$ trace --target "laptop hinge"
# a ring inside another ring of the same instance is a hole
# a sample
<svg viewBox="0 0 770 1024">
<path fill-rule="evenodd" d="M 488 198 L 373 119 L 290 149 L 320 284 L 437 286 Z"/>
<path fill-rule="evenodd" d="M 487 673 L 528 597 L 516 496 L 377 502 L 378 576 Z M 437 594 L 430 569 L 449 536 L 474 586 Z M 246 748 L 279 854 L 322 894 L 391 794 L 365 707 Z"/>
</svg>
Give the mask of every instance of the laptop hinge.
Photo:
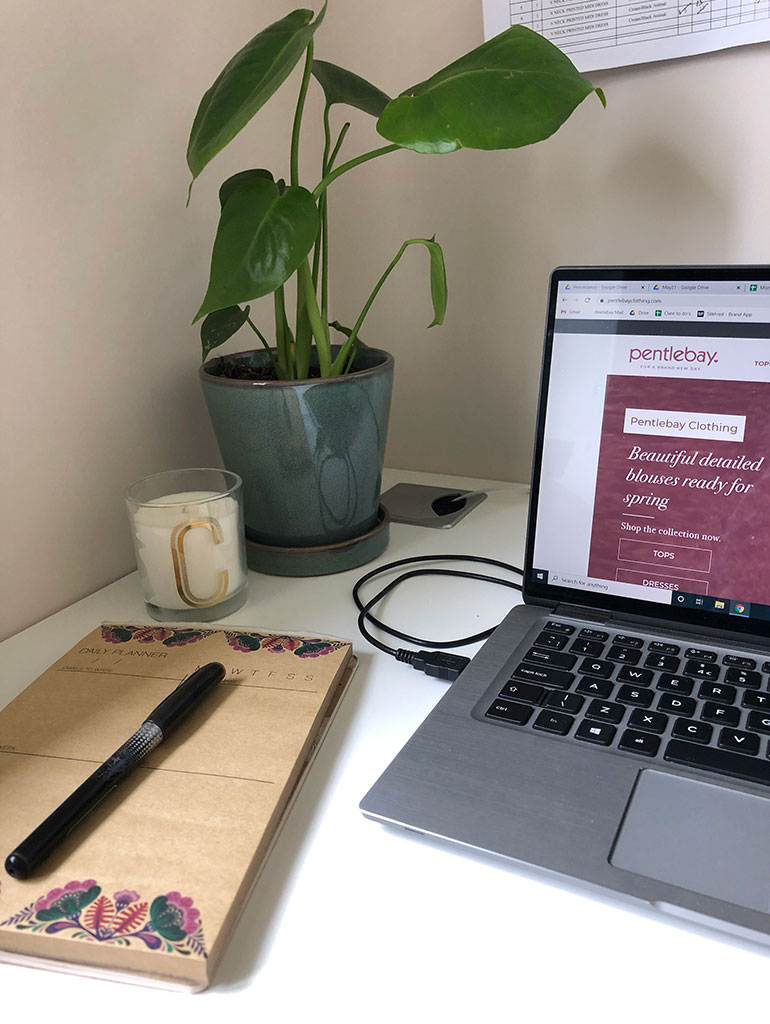
<svg viewBox="0 0 770 1024">
<path fill-rule="evenodd" d="M 618 613 L 603 609 L 590 609 L 583 606 L 558 603 L 553 613 L 586 621 L 601 623 L 613 622 L 617 624 L 617 628 L 623 629 L 626 624 L 636 628 L 651 629 L 666 635 L 701 635 L 714 641 L 740 648 L 751 648 L 763 653 L 768 647 L 768 637 L 751 634 L 741 634 L 712 627 L 659 619 L 655 617 L 630 613 Z"/>
<path fill-rule="evenodd" d="M 554 610 L 554 614 L 564 615 L 566 617 L 581 619 L 586 621 L 599 622 L 605 622 L 612 617 L 612 612 L 602 609 L 596 609 L 564 603 L 559 603 Z"/>
</svg>

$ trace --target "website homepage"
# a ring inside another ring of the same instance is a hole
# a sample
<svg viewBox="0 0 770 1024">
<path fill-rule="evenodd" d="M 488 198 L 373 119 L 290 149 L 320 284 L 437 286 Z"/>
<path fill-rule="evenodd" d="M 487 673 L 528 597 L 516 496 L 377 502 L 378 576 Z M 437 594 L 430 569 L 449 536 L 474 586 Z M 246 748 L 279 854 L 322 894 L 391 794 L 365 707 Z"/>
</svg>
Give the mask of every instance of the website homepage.
<svg viewBox="0 0 770 1024">
<path fill-rule="evenodd" d="M 661 332 L 617 335 L 607 331 L 608 326 L 564 321 L 554 337 L 533 567 L 552 584 L 748 617 L 770 617 L 770 337 L 716 336 L 682 330 L 675 337 Z"/>
</svg>

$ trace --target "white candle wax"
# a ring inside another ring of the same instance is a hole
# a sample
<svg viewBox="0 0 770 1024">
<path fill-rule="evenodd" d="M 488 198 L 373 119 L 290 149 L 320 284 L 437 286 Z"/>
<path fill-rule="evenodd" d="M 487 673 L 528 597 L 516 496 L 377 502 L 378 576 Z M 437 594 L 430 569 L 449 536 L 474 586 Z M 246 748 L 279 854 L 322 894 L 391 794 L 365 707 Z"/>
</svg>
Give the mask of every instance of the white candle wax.
<svg viewBox="0 0 770 1024">
<path fill-rule="evenodd" d="M 166 495 L 139 507 L 134 514 L 134 528 L 138 566 L 147 601 L 160 608 L 185 610 L 209 607 L 230 597 L 245 585 L 245 568 L 242 562 L 238 501 L 229 496 L 219 496 L 213 491 L 192 491 Z"/>
</svg>

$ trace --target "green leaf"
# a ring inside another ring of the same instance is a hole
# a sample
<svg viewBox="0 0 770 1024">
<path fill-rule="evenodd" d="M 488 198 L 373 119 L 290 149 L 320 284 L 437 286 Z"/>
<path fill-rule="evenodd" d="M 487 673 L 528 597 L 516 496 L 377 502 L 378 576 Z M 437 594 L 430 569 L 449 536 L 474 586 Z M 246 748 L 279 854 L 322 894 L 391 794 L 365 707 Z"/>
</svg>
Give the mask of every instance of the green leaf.
<svg viewBox="0 0 770 1024">
<path fill-rule="evenodd" d="M 419 240 L 428 250 L 430 257 L 430 287 L 435 319 L 428 325 L 429 328 L 443 323 L 446 311 L 448 294 L 444 259 L 442 249 L 435 239 L 425 240 Z"/>
<path fill-rule="evenodd" d="M 348 337 L 352 334 L 352 329 L 341 324 L 339 321 L 336 320 L 329 323 L 329 326 Z"/>
<path fill-rule="evenodd" d="M 327 107 L 337 103 L 346 103 L 375 117 L 379 117 L 390 99 L 386 94 L 361 77 L 329 62 L 314 60 L 312 66 L 312 72 L 325 93 Z"/>
<path fill-rule="evenodd" d="M 312 21 L 313 11 L 305 9 L 295 10 L 259 33 L 230 60 L 201 100 L 191 131 L 187 153 L 187 161 L 194 180 L 210 160 L 228 144 L 277 90 L 298 63 L 324 16 L 326 8 L 326 2 L 316 20 Z"/>
<path fill-rule="evenodd" d="M 219 190 L 219 194 L 220 208 L 224 207 L 226 201 L 238 185 L 245 181 L 251 180 L 256 177 L 264 178 L 271 181 L 274 180 L 272 173 L 264 169 L 251 169 L 236 173 L 224 181 Z"/>
<path fill-rule="evenodd" d="M 276 183 L 263 177 L 254 177 L 236 186 L 223 207 L 213 249 L 208 290 L 194 321 L 211 312 L 252 300 L 274 292 L 292 275 L 306 257 L 313 245 L 319 228 L 318 212 L 311 193 L 299 186 L 289 187 L 281 194 Z"/>
<path fill-rule="evenodd" d="M 246 306 L 243 310 L 236 305 L 215 311 L 207 315 L 201 325 L 202 361 L 205 361 L 211 350 L 223 344 L 238 331 L 248 318 L 250 307 Z"/>
<path fill-rule="evenodd" d="M 541 141 L 555 132 L 585 97 L 595 90 L 604 104 L 603 94 L 581 75 L 563 52 L 543 37 L 520 24 L 508 29 L 390 102 L 379 118 L 377 129 L 382 136 L 402 147 L 423 153 L 445 153 L 465 147 L 486 150 L 515 148 Z"/>
<path fill-rule="evenodd" d="M 368 297 L 360 314 L 346 341 L 334 359 L 329 376 L 335 376 L 349 372 L 358 339 L 358 333 L 368 312 L 382 287 L 403 256 L 409 246 L 417 244 L 425 246 L 430 254 L 430 278 L 431 294 L 435 317 L 428 327 L 442 324 L 445 315 L 448 293 L 442 247 L 433 239 L 414 238 L 404 242 Z M 346 328 L 340 326 L 336 328 L 347 334 Z"/>
</svg>

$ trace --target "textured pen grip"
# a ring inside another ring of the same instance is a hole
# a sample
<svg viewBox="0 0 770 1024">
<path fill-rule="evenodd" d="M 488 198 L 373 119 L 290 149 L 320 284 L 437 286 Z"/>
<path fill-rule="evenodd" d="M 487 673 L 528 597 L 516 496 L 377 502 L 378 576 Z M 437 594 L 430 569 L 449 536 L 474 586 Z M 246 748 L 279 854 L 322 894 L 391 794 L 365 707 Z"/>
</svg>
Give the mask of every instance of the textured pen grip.
<svg viewBox="0 0 770 1024">
<path fill-rule="evenodd" d="M 163 734 L 160 728 L 154 723 L 146 720 L 133 735 L 121 745 L 91 777 L 97 779 L 116 772 L 122 775 L 141 761 L 145 756 L 159 745 L 163 739 Z"/>
</svg>

